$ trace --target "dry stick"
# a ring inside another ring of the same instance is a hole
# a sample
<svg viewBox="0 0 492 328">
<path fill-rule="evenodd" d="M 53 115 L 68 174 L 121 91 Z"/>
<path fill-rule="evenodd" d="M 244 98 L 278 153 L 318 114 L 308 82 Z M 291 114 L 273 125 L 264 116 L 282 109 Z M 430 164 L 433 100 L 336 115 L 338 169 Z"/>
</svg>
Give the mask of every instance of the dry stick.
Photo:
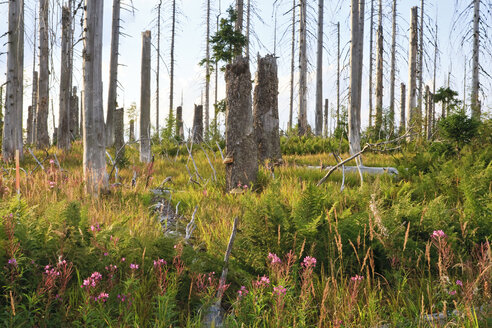
<svg viewBox="0 0 492 328">
<path fill-rule="evenodd" d="M 345 174 L 345 167 L 346 166 L 342 165 L 342 182 L 340 190 L 342 192 L 344 190 Z M 335 158 L 336 162 L 339 163 L 339 159 L 341 162 L 341 158 L 337 155 L 334 153 L 332 153 Z"/>
<path fill-rule="evenodd" d="M 60 172 L 61 174 L 62 172 L 62 170 L 59 162 L 57 158 L 56 153 L 54 153 L 54 155 L 55 161 L 57 165 Z"/>
<path fill-rule="evenodd" d="M 410 136 L 414 134 L 415 133 L 410 133 L 411 131 L 410 129 L 408 132 L 401 136 L 392 140 L 385 141 L 374 144 L 371 144 L 367 143 L 362 150 L 351 156 L 345 160 L 344 160 L 331 168 L 328 172 L 317 184 L 317 186 L 319 186 L 326 181 L 329 176 L 339 167 L 353 159 L 359 156 L 369 149 L 390 143 L 395 142 Z"/>
<path fill-rule="evenodd" d="M 38 166 L 41 167 L 46 173 L 46 170 L 42 164 L 36 157 L 32 151 L 31 148 L 28 148 L 28 149 L 30 153 L 33 157 L 37 163 L 37 165 L 30 173 L 31 175 L 37 167 Z"/>
<path fill-rule="evenodd" d="M 201 145 L 199 145 L 203 152 L 204 152 L 209 164 L 211 167 L 213 171 L 213 178 L 215 182 L 217 180 L 216 171 L 212 163 L 211 162 L 209 157 L 207 153 Z"/>
<path fill-rule="evenodd" d="M 185 241 L 188 241 L 191 237 L 193 232 L 196 228 L 195 219 L 195 217 L 198 207 L 199 206 L 195 206 L 194 213 L 193 211 L 192 217 L 189 223 L 187 224 L 185 232 Z"/>
<path fill-rule="evenodd" d="M 227 275 L 228 273 L 229 259 L 232 249 L 237 230 L 238 218 L 239 217 L 235 217 L 232 230 L 227 248 L 224 258 L 224 267 L 220 278 L 219 283 L 217 294 L 217 299 L 216 306 L 220 306 L 226 284 Z"/>
<path fill-rule="evenodd" d="M 193 139 L 192 138 L 191 145 L 191 150 L 188 146 L 186 142 L 186 147 L 188 151 L 189 155 L 189 158 L 191 158 L 193 164 L 195 169 L 196 174 L 199 179 L 203 180 L 203 179 L 200 175 L 198 171 L 197 167 L 192 154 L 193 143 Z"/>
<path fill-rule="evenodd" d="M 115 168 L 115 183 L 119 182 L 118 181 L 118 169 L 116 165 L 116 164 L 115 160 L 114 162 L 110 154 L 106 151 L 106 155 L 107 155 L 111 163 L 113 168 Z M 113 171 L 113 169 L 112 168 L 110 175 L 109 175 L 110 177 Z"/>
<path fill-rule="evenodd" d="M 360 176 L 361 182 L 361 188 L 363 184 L 363 177 L 360 167 L 361 162 L 362 164 L 360 157 L 360 156 L 355 159 L 358 172 Z"/>
<path fill-rule="evenodd" d="M 219 150 L 222 160 L 224 160 L 224 156 L 221 148 L 218 141 L 216 141 L 216 144 Z"/>
</svg>

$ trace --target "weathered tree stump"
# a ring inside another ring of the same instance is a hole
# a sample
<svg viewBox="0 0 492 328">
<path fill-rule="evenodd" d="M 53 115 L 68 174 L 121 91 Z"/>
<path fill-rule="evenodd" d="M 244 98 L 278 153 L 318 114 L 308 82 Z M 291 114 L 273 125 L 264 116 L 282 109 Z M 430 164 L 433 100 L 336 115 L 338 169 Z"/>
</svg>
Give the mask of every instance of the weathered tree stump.
<svg viewBox="0 0 492 328">
<path fill-rule="evenodd" d="M 226 86 L 226 157 L 224 161 L 226 165 L 226 189 L 229 191 L 237 187 L 239 184 L 248 186 L 256 181 L 258 169 L 257 152 L 257 148 L 255 144 L 252 112 L 251 107 L 251 74 L 249 68 L 249 64 L 246 58 L 239 57 L 231 64 L 227 65 L 225 74 Z"/>
<path fill-rule="evenodd" d="M 136 141 L 135 140 L 135 122 L 132 118 L 129 123 L 129 138 L 130 142 Z"/>
<path fill-rule="evenodd" d="M 278 82 L 276 57 L 273 55 L 268 55 L 262 58 L 258 55 L 258 69 L 256 75 L 256 84 L 254 90 L 253 110 L 256 141 L 258 148 L 258 160 L 262 162 L 268 159 L 275 161 L 281 158 L 279 131 L 278 100 Z"/>
<path fill-rule="evenodd" d="M 195 105 L 194 112 L 193 131 L 192 129 L 193 138 L 193 142 L 195 143 L 199 143 L 203 141 L 203 105 Z"/>
<path fill-rule="evenodd" d="M 76 139 L 80 137 L 79 124 L 79 99 L 77 93 L 77 87 L 74 86 L 73 89 L 72 93 L 70 107 L 71 105 L 70 112 L 70 126 L 71 132 L 74 138 L 76 138 Z"/>
<path fill-rule="evenodd" d="M 178 106 L 176 112 L 176 136 L 181 140 L 185 139 L 184 138 L 184 132 L 182 116 L 182 106 Z"/>
</svg>

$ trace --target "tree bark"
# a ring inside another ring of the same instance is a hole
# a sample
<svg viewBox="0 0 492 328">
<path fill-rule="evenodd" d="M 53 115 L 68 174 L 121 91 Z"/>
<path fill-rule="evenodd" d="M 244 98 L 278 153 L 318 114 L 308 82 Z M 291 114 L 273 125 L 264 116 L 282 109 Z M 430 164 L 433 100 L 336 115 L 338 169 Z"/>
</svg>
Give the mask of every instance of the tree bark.
<svg viewBox="0 0 492 328">
<path fill-rule="evenodd" d="M 373 45 L 374 23 L 374 0 L 371 0 L 371 9 L 370 26 L 370 30 L 369 53 L 369 87 L 368 85 L 369 93 L 369 127 L 372 127 L 373 111 Z"/>
<path fill-rule="evenodd" d="M 207 0 L 207 8 L 206 39 L 206 68 L 205 91 L 205 104 L 204 122 L 205 134 L 208 139 L 209 131 L 209 127 L 210 97 L 210 77 L 211 75 L 209 62 L 210 60 L 210 45 L 209 41 L 210 37 L 210 0 Z"/>
<path fill-rule="evenodd" d="M 129 123 L 129 138 L 130 142 L 136 141 L 135 140 L 135 122 L 132 118 Z"/>
<path fill-rule="evenodd" d="M 24 0 L 9 0 L 8 25 L 8 44 L 7 67 L 6 101 L 3 130 L 2 145 L 2 157 L 4 161 L 14 160 L 16 149 L 22 156 L 23 150 L 23 134 L 22 130 L 23 98 L 23 76 L 24 54 Z"/>
<path fill-rule="evenodd" d="M 417 87 L 416 83 L 417 57 L 417 34 L 418 18 L 417 7 L 412 7 L 411 12 L 410 34 L 409 43 L 410 41 L 409 50 L 409 70 L 408 75 L 409 79 L 408 86 L 408 102 L 406 110 L 406 128 L 408 132 L 412 128 L 416 128 L 417 112 Z"/>
<path fill-rule="evenodd" d="M 151 83 L 151 31 L 146 31 L 142 33 L 141 82 L 140 107 L 140 161 L 144 163 L 149 163 L 151 159 L 150 130 L 150 107 L 151 99 L 150 95 Z"/>
<path fill-rule="evenodd" d="M 38 73 L 37 71 L 33 71 L 33 76 L 32 97 L 32 116 L 30 122 L 31 120 L 31 130 L 29 134 L 28 132 L 28 144 L 34 144 L 36 139 L 36 128 L 37 124 L 36 115 L 37 111 L 38 91 Z"/>
<path fill-rule="evenodd" d="M 73 138 L 78 139 L 80 136 L 79 123 L 79 98 L 77 94 L 77 87 L 74 86 L 73 89 L 70 102 L 70 127 L 71 133 L 73 136 Z"/>
<path fill-rule="evenodd" d="M 192 134 L 194 143 L 201 143 L 203 140 L 203 105 L 195 105 L 194 110 L 194 117 Z"/>
<path fill-rule="evenodd" d="M 383 41 L 382 12 L 382 0 L 379 0 L 379 14 L 378 29 L 377 33 L 378 37 L 377 44 L 377 66 L 376 105 L 375 130 L 377 138 L 379 138 L 381 130 L 383 113 L 383 57 L 384 53 L 383 46 L 384 48 Z"/>
<path fill-rule="evenodd" d="M 258 67 L 255 80 L 256 84 L 254 89 L 253 112 L 254 124 L 256 139 L 256 143 L 258 147 L 258 159 L 261 163 L 268 159 L 274 161 L 278 161 L 281 157 L 279 130 L 278 99 L 278 88 L 277 65 L 275 55 L 268 55 L 262 58 L 258 56 Z"/>
<path fill-rule="evenodd" d="M 226 189 L 230 191 L 238 186 L 238 184 L 251 186 L 251 184 L 256 182 L 258 169 L 257 152 L 257 148 L 255 144 L 252 112 L 251 107 L 251 77 L 248 60 L 241 57 L 236 59 L 233 63 L 226 66 L 225 78 L 226 82 L 226 166 Z"/>
<path fill-rule="evenodd" d="M 318 31 L 317 50 L 316 91 L 316 104 L 315 127 L 315 132 L 317 136 L 321 136 L 323 129 L 323 24 L 324 0 L 318 0 Z"/>
<path fill-rule="evenodd" d="M 293 0 L 292 9 L 292 29 L 291 52 L 291 59 L 290 82 L 290 95 L 289 112 L 289 116 L 288 129 L 292 131 L 293 119 L 294 97 L 294 91 L 295 69 L 295 34 L 296 30 L 295 26 L 296 20 L 296 0 Z"/>
<path fill-rule="evenodd" d="M 244 10 L 244 1 L 242 0 L 236 0 L 236 7 L 237 19 L 235 25 L 235 30 L 241 32 L 241 34 L 243 30 Z"/>
<path fill-rule="evenodd" d="M 428 85 L 426 85 L 425 90 L 425 99 L 426 119 L 426 132 L 427 140 L 430 140 L 432 135 L 432 106 L 431 101 L 432 103 L 432 97 L 430 93 L 430 89 Z"/>
<path fill-rule="evenodd" d="M 59 118 L 57 140 L 57 147 L 66 151 L 70 149 L 71 144 L 70 125 L 70 119 L 71 115 L 70 110 L 70 104 L 71 88 L 70 83 L 71 79 L 70 58 L 70 52 L 71 44 L 70 46 L 71 32 L 71 13 L 69 7 L 64 6 L 62 9 L 62 33 L 61 56 L 60 85 L 59 104 Z"/>
<path fill-rule="evenodd" d="M 103 20 L 103 0 L 85 0 L 84 48 L 83 54 L 84 108 L 83 123 L 84 121 L 83 138 L 84 149 L 83 156 L 83 166 L 87 192 L 96 195 L 103 190 L 107 189 L 108 185 L 108 176 L 106 171 L 105 150 L 104 116 L 103 107 L 102 84 L 102 54 Z"/>
<path fill-rule="evenodd" d="M 156 134 L 160 140 L 160 129 L 159 125 L 160 123 L 159 119 L 160 105 L 160 62 L 161 58 L 160 53 L 161 28 L 161 14 L 162 0 L 160 0 L 158 6 L 158 10 L 157 33 L 157 42 L 156 71 L 156 124 L 155 128 L 156 130 Z"/>
<path fill-rule="evenodd" d="M 169 100 L 170 98 L 169 107 L 169 116 L 171 116 L 171 112 L 173 111 L 174 106 L 173 102 L 174 98 L 174 60 L 175 36 L 176 14 L 176 0 L 173 0 L 172 5 L 172 21 L 171 38 L 170 61 L 170 89 Z"/>
<path fill-rule="evenodd" d="M 351 13 L 351 38 L 350 61 L 350 86 L 348 120 L 348 132 L 350 153 L 353 154 L 360 152 L 360 132 L 361 96 L 362 63 L 363 51 L 363 37 L 364 15 L 364 0 L 359 3 L 359 0 L 352 0 Z"/>
<path fill-rule="evenodd" d="M 389 118 L 389 126 L 390 138 L 392 137 L 395 131 L 395 87 L 396 65 L 396 30 L 397 8 L 397 1 L 393 0 L 392 21 L 392 35 L 391 58 L 390 84 L 390 95 Z"/>
<path fill-rule="evenodd" d="M 299 99 L 298 127 L 298 135 L 306 135 L 308 131 L 307 114 L 307 39 L 307 25 L 306 27 L 307 19 L 307 8 L 306 0 L 300 0 L 300 25 L 299 48 Z"/>
<path fill-rule="evenodd" d="M 248 59 L 249 61 L 250 55 L 250 33 L 251 13 L 251 0 L 247 0 L 246 25 L 246 36 L 245 55 Z"/>
<path fill-rule="evenodd" d="M 184 132 L 182 116 L 182 106 L 178 106 L 176 112 L 176 134 L 177 136 L 180 140 L 184 140 Z"/>
<path fill-rule="evenodd" d="M 406 114 L 405 110 L 406 100 L 406 87 L 404 83 L 401 83 L 400 108 L 400 125 L 399 132 L 400 134 L 404 134 L 406 130 Z"/>
<path fill-rule="evenodd" d="M 29 105 L 28 108 L 27 128 L 27 139 L 26 143 L 29 144 L 33 143 L 32 142 L 31 137 L 32 137 L 33 127 L 33 109 L 32 105 Z"/>
<path fill-rule="evenodd" d="M 115 137 L 114 145 L 116 153 L 117 158 L 114 159 L 120 161 L 124 158 L 125 154 L 124 130 L 124 108 L 122 107 L 120 108 L 116 108 L 114 112 L 114 132 L 115 130 L 114 139 Z"/>
<path fill-rule="evenodd" d="M 39 69 L 38 96 L 38 105 L 36 119 L 37 123 L 36 132 L 36 144 L 38 148 L 48 148 L 50 144 L 48 129 L 49 101 L 49 26 L 48 22 L 49 12 L 49 0 L 40 0 L 39 15 L 39 23 L 40 33 L 39 40 L 40 46 Z"/>
<path fill-rule="evenodd" d="M 480 119 L 481 114 L 481 110 L 479 100 L 479 91 L 480 87 L 479 78 L 480 71 L 479 73 L 480 66 L 479 62 L 480 44 L 480 0 L 474 0 L 473 32 L 473 37 L 472 78 L 471 104 L 472 114 L 473 118 Z"/>
<path fill-rule="evenodd" d="M 334 127 L 338 128 L 340 120 L 340 61 L 341 57 L 340 42 L 340 22 L 337 22 L 337 80 L 336 84 L 337 92 L 337 98 L 336 119 L 336 126 Z"/>
<path fill-rule="evenodd" d="M 418 92 L 417 105 L 418 107 L 417 112 L 420 118 L 423 117 L 422 107 L 423 97 L 423 56 L 424 44 L 423 40 L 424 22 L 424 0 L 421 0 L 420 21 L 419 27 L 418 48 L 418 66 L 417 71 L 418 75 L 417 80 L 418 78 Z"/>
<path fill-rule="evenodd" d="M 324 112 L 324 138 L 327 138 L 328 136 L 329 127 L 328 122 L 328 108 L 329 106 L 328 99 L 325 99 Z"/>
<path fill-rule="evenodd" d="M 112 15 L 111 45 L 110 65 L 109 80 L 108 98 L 106 122 L 106 138 L 107 146 L 112 146 L 115 140 L 114 133 L 115 135 L 114 118 L 114 112 L 118 106 L 117 101 L 118 61 L 119 52 L 120 8 L 121 0 L 113 0 Z"/>
</svg>

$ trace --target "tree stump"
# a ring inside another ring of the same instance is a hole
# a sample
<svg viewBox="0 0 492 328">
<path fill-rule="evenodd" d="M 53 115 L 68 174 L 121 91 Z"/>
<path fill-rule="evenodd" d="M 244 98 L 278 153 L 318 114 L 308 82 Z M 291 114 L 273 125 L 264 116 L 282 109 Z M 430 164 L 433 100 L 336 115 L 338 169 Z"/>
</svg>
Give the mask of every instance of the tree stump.
<svg viewBox="0 0 492 328">
<path fill-rule="evenodd" d="M 256 181 L 258 171 L 257 148 L 255 144 L 252 112 L 251 107 L 251 75 L 248 60 L 242 57 L 238 57 L 233 63 L 227 65 L 225 74 L 226 86 L 226 157 L 224 161 L 226 164 L 226 188 L 229 192 L 240 184 L 249 186 Z"/>
<path fill-rule="evenodd" d="M 192 129 L 193 138 L 193 142 L 195 143 L 199 143 L 203 141 L 203 105 L 195 105 L 194 112 L 193 131 Z"/>
<path fill-rule="evenodd" d="M 277 65 L 275 55 L 268 55 L 262 58 L 258 56 L 258 69 L 256 75 L 256 84 L 254 90 L 253 108 L 255 136 L 258 149 L 258 160 L 262 162 L 268 159 L 275 161 L 281 158 L 279 131 L 278 100 L 278 88 Z"/>
<path fill-rule="evenodd" d="M 70 109 L 70 126 L 71 132 L 74 138 L 77 139 L 80 137 L 79 124 L 79 99 L 77 93 L 77 87 L 74 86 L 71 98 Z"/>
<path fill-rule="evenodd" d="M 176 112 L 176 135 L 180 141 L 184 139 L 184 132 L 182 116 L 182 106 L 178 106 Z"/>
</svg>

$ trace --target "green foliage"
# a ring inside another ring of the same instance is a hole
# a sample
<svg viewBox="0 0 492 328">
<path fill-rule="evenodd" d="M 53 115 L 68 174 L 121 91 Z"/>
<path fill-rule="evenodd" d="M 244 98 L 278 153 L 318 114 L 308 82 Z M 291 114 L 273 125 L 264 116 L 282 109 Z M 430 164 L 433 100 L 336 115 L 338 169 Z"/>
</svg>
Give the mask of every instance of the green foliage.
<svg viewBox="0 0 492 328">
<path fill-rule="evenodd" d="M 442 137 L 448 140 L 453 142 L 460 148 L 465 144 L 470 142 L 477 134 L 480 123 L 479 121 L 473 118 L 469 118 L 464 111 L 459 111 L 449 115 L 443 119 L 439 120 L 439 130 Z"/>
<path fill-rule="evenodd" d="M 320 137 L 300 136 L 293 134 L 289 136 L 282 136 L 280 140 L 281 144 L 281 149 L 283 154 L 291 155 L 295 154 L 299 155 L 304 154 L 310 154 L 329 153 L 335 150 L 338 150 L 338 141 L 333 139 L 329 139 Z M 342 151 L 348 149 L 348 143 L 343 139 L 342 146 Z"/>
</svg>

